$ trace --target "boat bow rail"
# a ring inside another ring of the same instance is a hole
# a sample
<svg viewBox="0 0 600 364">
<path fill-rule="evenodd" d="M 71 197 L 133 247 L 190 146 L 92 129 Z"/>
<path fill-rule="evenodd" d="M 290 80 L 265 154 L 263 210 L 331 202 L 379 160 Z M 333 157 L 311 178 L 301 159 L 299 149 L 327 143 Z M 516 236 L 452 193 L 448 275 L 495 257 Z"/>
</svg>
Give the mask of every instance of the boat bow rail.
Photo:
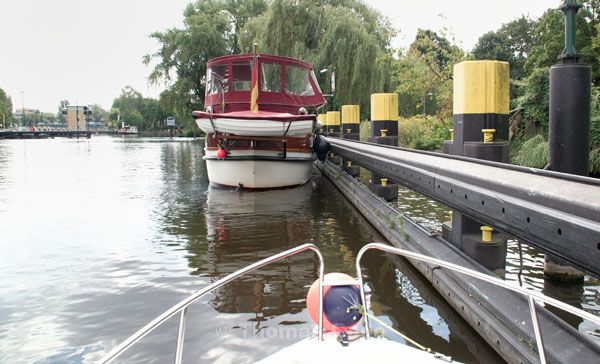
<svg viewBox="0 0 600 364">
<path fill-rule="evenodd" d="M 323 256 L 319 249 L 313 244 L 304 244 L 299 246 L 266 258 L 230 274 L 222 278 L 200 290 L 181 301 L 156 318 L 132 335 L 102 358 L 99 363 L 105 364 L 111 362 L 122 354 L 144 337 L 166 321 L 178 313 L 180 313 L 175 359 L 173 363 L 180 364 L 182 360 L 186 315 L 188 306 L 195 302 L 204 295 L 248 273 L 272 263 L 274 263 L 306 251 L 313 251 L 317 256 L 319 260 L 319 303 L 318 336 L 319 340 L 323 340 L 323 295 L 324 261 Z"/>
<path fill-rule="evenodd" d="M 546 364 L 546 358 L 544 350 L 542 334 L 540 328 L 537 317 L 535 299 L 590 321 L 600 326 L 600 318 L 562 302 L 537 292 L 513 285 L 501 279 L 454 264 L 445 261 L 380 243 L 371 243 L 364 246 L 359 252 L 356 259 L 356 269 L 357 277 L 361 290 L 361 298 L 362 302 L 367 302 L 366 300 L 362 270 L 360 263 L 363 256 L 368 250 L 378 250 L 397 255 L 410 259 L 430 264 L 436 267 L 445 268 L 481 280 L 526 296 L 529 304 L 531 318 L 535 335 L 539 357 L 542 364 Z M 370 337 L 369 322 L 369 314 L 364 316 L 365 335 L 367 339 Z"/>
</svg>

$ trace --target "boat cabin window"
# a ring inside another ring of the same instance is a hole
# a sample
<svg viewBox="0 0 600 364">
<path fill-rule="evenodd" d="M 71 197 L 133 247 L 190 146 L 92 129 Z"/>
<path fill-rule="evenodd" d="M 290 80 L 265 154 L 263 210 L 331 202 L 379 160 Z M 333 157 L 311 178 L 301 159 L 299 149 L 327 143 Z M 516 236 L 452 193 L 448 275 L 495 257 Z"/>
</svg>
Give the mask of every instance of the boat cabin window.
<svg viewBox="0 0 600 364">
<path fill-rule="evenodd" d="M 232 65 L 232 91 L 250 91 L 251 89 L 252 65 L 251 61 L 246 61 L 242 62 L 234 62 Z"/>
<path fill-rule="evenodd" d="M 228 79 L 229 75 L 227 63 L 222 65 L 214 65 L 207 69 L 207 89 L 209 90 L 208 94 L 217 94 L 223 92 L 228 92 Z"/>
<path fill-rule="evenodd" d="M 261 91 L 266 92 L 281 92 L 281 64 L 263 62 L 261 65 Z"/>
<path fill-rule="evenodd" d="M 314 91 L 312 86 L 310 82 L 311 73 L 313 73 L 309 69 L 295 66 L 288 65 L 286 66 L 285 85 L 286 93 L 291 95 L 312 96 L 314 95 Z"/>
</svg>

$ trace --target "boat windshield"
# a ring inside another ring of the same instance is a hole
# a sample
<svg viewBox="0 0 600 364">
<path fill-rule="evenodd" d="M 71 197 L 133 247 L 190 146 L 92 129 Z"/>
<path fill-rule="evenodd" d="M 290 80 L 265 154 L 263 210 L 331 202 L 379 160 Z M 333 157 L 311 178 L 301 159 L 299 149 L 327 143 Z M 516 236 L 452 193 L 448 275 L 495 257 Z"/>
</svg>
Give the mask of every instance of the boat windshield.
<svg viewBox="0 0 600 364">
<path fill-rule="evenodd" d="M 261 62 L 261 73 L 262 77 L 261 82 L 261 91 L 266 92 L 281 92 L 281 65 L 277 63 L 273 63 Z"/>
<path fill-rule="evenodd" d="M 285 87 L 286 93 L 293 95 L 308 96 L 312 96 L 315 94 L 312 86 L 310 82 L 310 78 L 313 77 L 314 79 L 314 73 L 310 70 L 306 68 L 299 67 L 291 65 L 286 65 L 285 83 Z"/>
<path fill-rule="evenodd" d="M 216 94 L 222 92 L 228 92 L 228 81 L 229 73 L 227 64 L 222 64 L 220 65 L 214 65 L 207 69 L 207 86 L 208 94 Z"/>
<path fill-rule="evenodd" d="M 240 61 L 232 63 L 232 91 L 251 91 L 251 83 L 252 61 Z"/>
</svg>

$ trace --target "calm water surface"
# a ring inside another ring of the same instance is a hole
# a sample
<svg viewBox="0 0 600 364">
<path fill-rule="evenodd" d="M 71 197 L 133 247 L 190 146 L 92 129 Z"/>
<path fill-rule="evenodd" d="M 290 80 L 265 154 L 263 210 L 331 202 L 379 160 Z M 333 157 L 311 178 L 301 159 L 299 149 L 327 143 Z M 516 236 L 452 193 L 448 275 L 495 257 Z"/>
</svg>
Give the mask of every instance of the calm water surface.
<svg viewBox="0 0 600 364">
<path fill-rule="evenodd" d="M 244 193 L 209 188 L 202 156 L 202 140 L 136 139 L 97 137 L 90 140 L 0 140 L 0 339 L 0 363 L 91 363 L 159 314 L 198 289 L 257 260 L 305 242 L 315 242 L 325 254 L 326 270 L 352 273 L 355 256 L 365 242 L 381 241 L 380 235 L 364 220 L 329 182 L 315 171 L 312 182 L 302 187 L 283 191 Z M 313 326 L 305 308 L 306 287 L 317 278 L 317 263 L 309 253 L 269 267 L 208 294 L 191 307 L 187 319 L 185 362 L 252 362 L 307 336 Z M 401 259 L 390 259 L 373 252 L 366 257 L 366 272 L 374 314 L 419 342 L 463 362 L 495 362 L 500 360 L 466 323 L 460 319 L 419 273 Z M 126 363 L 165 363 L 173 359 L 177 326 L 176 317 L 139 342 L 123 358 Z M 416 195 L 407 195 L 405 201 L 415 200 L 412 210 L 434 226 L 439 219 L 432 215 L 445 213 L 438 207 L 426 208 L 427 202 Z M 598 283 L 589 281 L 577 296 L 589 310 L 598 310 Z M 527 251 L 526 269 L 538 273 L 539 256 Z M 519 267 L 514 265 L 513 247 L 506 276 L 517 276 Z M 534 272 L 525 278 L 525 283 L 544 289 Z"/>
</svg>

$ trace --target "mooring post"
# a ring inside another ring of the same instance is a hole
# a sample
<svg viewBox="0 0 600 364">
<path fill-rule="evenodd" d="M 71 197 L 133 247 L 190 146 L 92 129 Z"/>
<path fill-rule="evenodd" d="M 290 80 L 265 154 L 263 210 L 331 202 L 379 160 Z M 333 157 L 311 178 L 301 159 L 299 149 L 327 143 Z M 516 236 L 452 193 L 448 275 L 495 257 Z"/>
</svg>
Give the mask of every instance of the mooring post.
<svg viewBox="0 0 600 364">
<path fill-rule="evenodd" d="M 329 137 L 333 137 L 338 138 L 340 137 L 341 115 L 339 111 L 328 111 L 326 115 L 326 131 L 325 135 Z M 331 154 L 329 160 L 337 165 L 341 165 L 341 157 Z"/>
<path fill-rule="evenodd" d="M 327 125 L 327 133 L 326 135 L 330 137 L 339 137 L 340 135 L 340 124 L 341 116 L 339 111 L 328 111 L 326 115 Z"/>
<path fill-rule="evenodd" d="M 319 113 L 317 116 L 317 127 L 319 131 L 322 135 L 327 136 L 326 131 L 326 114 L 324 113 Z"/>
<path fill-rule="evenodd" d="M 369 141 L 373 143 L 382 144 L 392 146 L 398 146 L 398 93 L 378 93 L 371 95 L 371 132 Z M 398 185 L 394 183 L 387 177 L 372 173 L 371 188 L 377 195 L 383 198 L 387 201 L 392 201 L 398 199 Z"/>
<path fill-rule="evenodd" d="M 587 176 L 589 172 L 589 143 L 591 99 L 591 69 L 589 65 L 579 64 L 580 55 L 576 48 L 576 15 L 581 6 L 574 0 L 565 0 L 561 8 L 565 17 L 565 47 L 562 54 L 558 56 L 559 62 L 550 68 L 549 123 L 549 163 L 547 169 L 554 171 Z M 544 273 L 547 278 L 562 281 L 572 281 L 581 282 L 584 278 L 584 274 L 554 256 L 546 254 Z"/>
<path fill-rule="evenodd" d="M 356 140 L 360 140 L 360 105 L 343 105 L 341 109 L 341 132 L 340 134 L 343 139 Z M 353 177 L 359 177 L 360 169 L 358 165 L 354 165 L 350 160 L 342 159 L 343 169 L 344 171 Z"/>
<path fill-rule="evenodd" d="M 443 149 L 444 153 L 505 163 L 509 161 L 508 127 L 509 121 L 509 66 L 507 62 L 491 61 L 466 61 L 455 65 L 453 78 L 454 104 L 454 118 L 452 139 L 444 143 Z M 490 269 L 504 268 L 507 249 L 505 234 L 498 232 L 463 214 L 459 211 L 453 209 L 451 219 L 443 224 L 443 236 L 470 256 Z"/>
</svg>

